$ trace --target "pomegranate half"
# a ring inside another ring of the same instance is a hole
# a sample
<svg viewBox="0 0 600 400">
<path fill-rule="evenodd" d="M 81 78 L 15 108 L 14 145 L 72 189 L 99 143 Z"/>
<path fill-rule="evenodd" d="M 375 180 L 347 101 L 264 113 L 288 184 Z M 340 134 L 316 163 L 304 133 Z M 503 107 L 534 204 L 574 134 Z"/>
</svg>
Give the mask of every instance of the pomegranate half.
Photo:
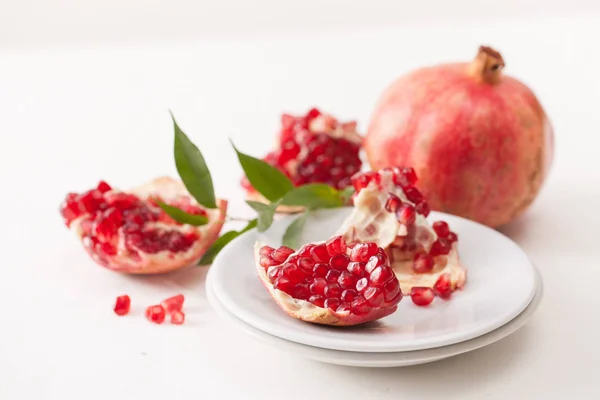
<svg viewBox="0 0 600 400">
<path fill-rule="evenodd" d="M 361 169 L 362 161 L 359 155 L 363 138 L 357 133 L 355 121 L 339 122 L 336 118 L 313 107 L 306 115 L 298 116 L 283 114 L 281 120 L 281 127 L 275 142 L 275 148 L 266 155 L 263 160 L 282 171 L 292 182 L 296 186 L 312 183 L 325 183 L 338 189 L 342 189 L 351 185 L 350 177 Z M 245 176 L 242 180 L 242 185 L 245 189 L 249 198 L 258 201 L 266 201 L 252 186 Z M 301 211 L 303 207 L 285 206 L 279 206 L 278 212 L 290 212 Z"/>
<path fill-rule="evenodd" d="M 548 173 L 553 157 L 553 130 L 545 112 L 533 92 L 519 80 L 502 74 L 505 64 L 501 54 L 488 47 L 481 47 L 474 62 L 445 64 L 419 69 L 400 78 L 391 84 L 383 94 L 373 112 L 364 145 L 367 157 L 373 169 L 406 165 L 413 166 L 420 178 L 418 186 L 433 209 L 461 216 L 494 227 L 508 223 L 527 209 L 536 197 Z"/>
<path fill-rule="evenodd" d="M 69 192 L 59 210 L 67 226 L 81 241 L 86 250 L 95 262 L 111 270 L 133 274 L 156 274 L 175 270 L 196 263 L 218 237 L 225 219 L 227 204 L 225 200 L 217 200 L 217 209 L 207 209 L 200 206 L 187 192 L 182 182 L 166 177 L 161 177 L 127 192 L 114 189 L 104 182 L 100 182 L 97 187 L 80 194 Z M 207 216 L 208 223 L 198 227 L 180 223 L 175 221 L 156 205 L 155 199 L 159 199 L 167 204 L 178 207 L 190 214 Z"/>
</svg>

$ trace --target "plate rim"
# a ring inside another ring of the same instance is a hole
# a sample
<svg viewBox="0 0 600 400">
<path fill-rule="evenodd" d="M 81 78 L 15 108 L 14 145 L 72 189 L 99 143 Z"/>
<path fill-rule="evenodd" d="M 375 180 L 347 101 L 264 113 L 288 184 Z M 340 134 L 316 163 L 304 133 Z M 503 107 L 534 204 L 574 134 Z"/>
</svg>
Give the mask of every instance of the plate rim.
<svg viewBox="0 0 600 400">
<path fill-rule="evenodd" d="M 213 284 L 215 292 L 219 297 L 221 304 L 227 308 L 229 312 L 255 328 L 281 338 L 311 346 L 334 350 L 361 352 L 367 353 L 374 352 L 392 352 L 422 350 L 450 345 L 473 339 L 490 332 L 507 323 L 525 310 L 531 302 L 535 293 L 535 286 L 536 272 L 532 261 L 528 255 L 514 240 L 498 231 L 477 222 L 458 216 L 437 211 L 432 211 L 433 219 L 442 219 L 447 218 L 461 220 L 465 223 L 474 225 L 481 229 L 487 230 L 509 242 L 517 248 L 527 260 L 529 266 L 528 271 L 532 274 L 533 284 L 522 304 L 497 322 L 474 329 L 467 335 L 460 336 L 450 335 L 445 339 L 433 344 L 429 343 L 409 344 L 394 347 L 389 345 L 363 349 L 350 343 L 341 342 L 332 345 L 331 340 L 323 341 L 311 336 L 312 340 L 304 339 L 302 334 L 291 333 L 287 330 L 284 332 L 272 324 L 267 323 L 266 327 L 245 315 L 246 311 L 240 312 L 237 303 L 223 294 L 218 294 L 225 289 L 218 285 Z M 213 275 L 218 275 L 222 265 L 219 261 L 232 251 L 227 248 L 216 257 L 210 271 L 217 271 Z M 253 229 L 234 239 L 230 244 L 241 241 L 250 234 L 260 234 Z M 291 223 L 295 215 L 287 215 L 275 222 L 282 224 Z M 340 208 L 332 210 L 316 210 L 320 213 L 341 212 Z M 350 211 L 353 207 L 343 207 L 346 211 Z M 232 249 L 236 246 L 227 246 Z"/>
<path fill-rule="evenodd" d="M 360 352 L 329 349 L 299 343 L 270 334 L 247 323 L 230 312 L 222 303 L 213 289 L 210 270 L 207 275 L 205 285 L 208 302 L 219 318 L 256 340 L 268 346 L 284 352 L 291 353 L 312 360 L 330 364 L 354 367 L 383 368 L 388 368 L 408 366 L 430 363 L 462 354 L 482 348 L 497 342 L 511 335 L 527 324 L 537 311 L 544 297 L 544 289 L 543 278 L 538 269 L 534 266 L 536 279 L 535 292 L 533 298 L 527 307 L 515 317 L 500 327 L 485 334 L 466 341 L 439 347 L 417 350 L 394 352 Z M 354 359 L 347 356 L 354 355 Z"/>
</svg>

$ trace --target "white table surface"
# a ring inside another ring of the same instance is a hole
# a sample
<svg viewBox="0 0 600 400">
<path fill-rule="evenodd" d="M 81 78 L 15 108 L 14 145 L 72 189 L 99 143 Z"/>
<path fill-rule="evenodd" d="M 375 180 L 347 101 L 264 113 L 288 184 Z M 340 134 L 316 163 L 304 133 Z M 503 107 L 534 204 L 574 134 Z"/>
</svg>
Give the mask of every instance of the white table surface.
<svg viewBox="0 0 600 400">
<path fill-rule="evenodd" d="M 600 359 L 600 265 L 597 258 L 600 216 L 595 207 L 600 204 L 600 91 L 599 14 L 584 13 L 570 16 L 516 17 L 346 31 L 274 34 L 222 38 L 82 46 L 14 47 L 0 51 L 0 177 L 2 196 L 0 303 L 0 399 L 196 399 L 324 399 L 415 399 L 600 398 L 598 363 Z M 433 364 L 397 369 L 359 369 L 320 364 L 271 349 L 232 329 L 212 312 L 205 297 L 203 268 L 150 278 L 120 276 L 94 265 L 62 224 L 57 208 L 67 190 L 85 190 L 101 178 L 123 189 L 162 174 L 176 176 L 172 154 L 172 127 L 167 110 L 172 109 L 183 128 L 203 151 L 213 173 L 218 195 L 230 199 L 230 215 L 249 216 L 238 182 L 241 171 L 227 142 L 230 136 L 242 150 L 259 156 L 268 149 L 283 110 L 302 112 L 314 104 L 343 118 L 357 118 L 364 129 L 379 93 L 396 76 L 418 66 L 450 60 L 471 59 L 480 43 L 496 46 L 507 59 L 507 72 L 523 79 L 536 91 L 551 117 L 556 130 L 557 148 L 553 171 L 537 201 L 524 216 L 502 230 L 523 246 L 542 272 L 546 295 L 536 316 L 517 333 L 489 347 Z M 152 325 L 142 317 L 143 307 L 177 291 L 187 295 L 187 320 L 184 326 Z M 112 313 L 113 298 L 123 292 L 133 296 L 132 315 L 120 319 Z"/>
</svg>

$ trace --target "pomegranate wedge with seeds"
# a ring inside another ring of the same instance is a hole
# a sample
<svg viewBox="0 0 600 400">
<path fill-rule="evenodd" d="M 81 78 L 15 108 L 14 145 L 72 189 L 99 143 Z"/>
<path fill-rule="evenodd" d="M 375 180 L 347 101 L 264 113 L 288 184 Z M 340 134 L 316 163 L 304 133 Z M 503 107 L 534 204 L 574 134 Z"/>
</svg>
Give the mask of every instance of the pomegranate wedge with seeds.
<svg viewBox="0 0 600 400">
<path fill-rule="evenodd" d="M 357 173 L 351 178 L 356 192 L 353 199 L 354 207 L 351 213 L 337 232 L 349 243 L 358 242 L 373 242 L 385 250 L 404 293 L 410 293 L 413 287 L 434 288 L 437 284 L 444 287 L 442 298 L 448 299 L 452 291 L 463 286 L 466 280 L 466 269 L 460 264 L 457 249 L 458 237 L 445 221 L 437 221 L 432 224 L 427 220 L 430 210 L 429 205 L 416 187 L 417 177 L 412 168 L 387 168 L 382 170 Z"/>
<path fill-rule="evenodd" d="M 224 222 L 227 202 L 223 200 L 217 200 L 218 209 L 206 209 L 200 206 L 187 192 L 183 183 L 164 176 L 128 192 L 113 189 L 106 182 L 100 182 L 96 188 L 80 194 L 72 193 L 68 194 L 60 209 L 66 225 L 75 233 L 95 262 L 112 270 L 134 274 L 151 274 L 167 272 L 196 263 L 218 237 Z M 208 223 L 199 227 L 176 222 L 154 203 L 157 198 L 166 203 L 184 210 L 189 214 L 207 216 Z"/>
<path fill-rule="evenodd" d="M 355 325 L 379 319 L 395 312 L 403 295 L 396 277 L 389 264 L 389 260 L 383 249 L 371 242 L 355 244 L 348 247 L 340 235 L 325 242 L 308 244 L 295 251 L 286 247 L 272 248 L 258 242 L 255 247 L 255 258 L 258 275 L 261 280 L 279 306 L 291 316 L 300 320 L 323 325 L 346 326 Z"/>
<path fill-rule="evenodd" d="M 282 171 L 292 182 L 296 186 L 311 183 L 325 183 L 338 189 L 342 189 L 351 185 L 351 177 L 361 169 L 362 161 L 359 155 L 362 144 L 362 137 L 356 132 L 356 122 L 350 122 L 342 123 L 330 115 L 323 113 L 317 109 L 311 109 L 305 116 L 282 115 L 281 128 L 276 141 L 275 149 L 267 154 L 263 160 Z M 250 198 L 259 201 L 264 201 L 263 197 L 253 188 L 245 176 L 241 181 Z M 277 211 L 284 212 L 300 211 L 302 207 L 285 206 L 280 206 Z"/>
</svg>

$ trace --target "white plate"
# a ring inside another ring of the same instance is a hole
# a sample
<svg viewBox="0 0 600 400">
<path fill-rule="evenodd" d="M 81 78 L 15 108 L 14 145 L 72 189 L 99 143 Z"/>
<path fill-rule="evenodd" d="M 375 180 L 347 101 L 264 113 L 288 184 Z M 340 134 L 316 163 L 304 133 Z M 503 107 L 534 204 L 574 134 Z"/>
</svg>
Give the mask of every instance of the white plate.
<svg viewBox="0 0 600 400">
<path fill-rule="evenodd" d="M 249 325 L 233 315 L 220 302 L 213 290 L 209 273 L 207 279 L 207 297 L 213 309 L 220 317 L 254 338 L 268 345 L 283 351 L 290 352 L 309 359 L 332 364 L 360 367 L 402 367 L 433 362 L 478 349 L 498 341 L 511 334 L 523 326 L 531 317 L 537 309 L 543 297 L 543 283 L 540 276 L 536 273 L 536 291 L 534 297 L 527 308 L 515 318 L 501 327 L 491 332 L 471 340 L 452 345 L 432 349 L 389 353 L 374 353 L 352 352 L 324 349 L 305 345 L 285 340 L 268 334 Z"/>
<path fill-rule="evenodd" d="M 471 221 L 450 215 L 432 212 L 429 219 L 434 221 L 440 219 L 447 221 L 459 237 L 459 253 L 463 263 L 468 268 L 468 279 L 464 289 L 455 293 L 450 301 L 436 300 L 428 308 L 416 307 L 408 297 L 401 301 L 397 312 L 376 322 L 348 328 L 327 327 L 295 320 L 277 306 L 257 277 L 253 259 L 253 246 L 256 240 L 262 240 L 273 246 L 279 246 L 284 230 L 294 217 L 287 217 L 274 223 L 268 231 L 263 233 L 252 230 L 234 240 L 219 254 L 211 268 L 213 288 L 223 306 L 234 315 L 253 327 L 280 338 L 311 346 L 337 350 L 364 352 L 393 352 L 417 350 L 444 346 L 469 340 L 498 328 L 514 318 L 524 310 L 532 299 L 535 289 L 535 271 L 526 254 L 511 240 L 494 230 Z M 324 240 L 331 236 L 350 212 L 350 208 L 323 210 L 312 213 L 306 222 L 301 243 Z"/>
</svg>

